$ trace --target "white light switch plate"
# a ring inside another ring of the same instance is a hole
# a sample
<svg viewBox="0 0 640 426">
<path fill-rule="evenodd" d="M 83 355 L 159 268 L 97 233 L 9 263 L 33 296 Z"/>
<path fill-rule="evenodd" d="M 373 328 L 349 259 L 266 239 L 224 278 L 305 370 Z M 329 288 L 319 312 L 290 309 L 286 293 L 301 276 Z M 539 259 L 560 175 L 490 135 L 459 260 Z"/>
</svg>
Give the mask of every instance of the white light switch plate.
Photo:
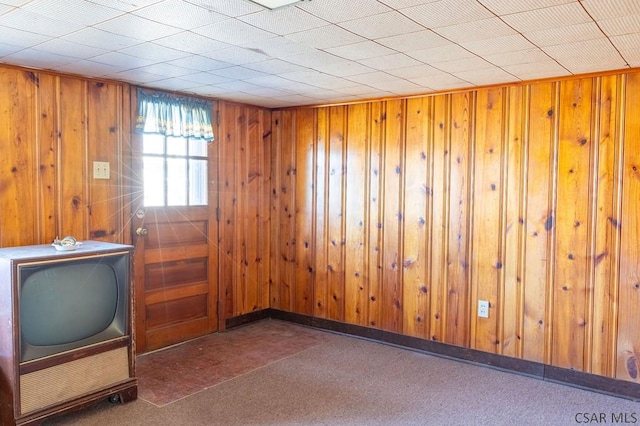
<svg viewBox="0 0 640 426">
<path fill-rule="evenodd" d="M 110 164 L 111 163 L 107 162 L 93 161 L 93 179 L 110 179 Z"/>
</svg>

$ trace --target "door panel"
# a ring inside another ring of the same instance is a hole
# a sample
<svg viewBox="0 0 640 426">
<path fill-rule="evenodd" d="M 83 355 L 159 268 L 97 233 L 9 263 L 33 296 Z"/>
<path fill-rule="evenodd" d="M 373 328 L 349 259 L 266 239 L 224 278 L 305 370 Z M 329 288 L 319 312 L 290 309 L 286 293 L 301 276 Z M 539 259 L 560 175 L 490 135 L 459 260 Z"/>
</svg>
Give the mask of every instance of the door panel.
<svg viewBox="0 0 640 426">
<path fill-rule="evenodd" d="M 135 235 L 134 263 L 137 295 L 136 323 L 138 351 L 142 352 L 156 349 L 215 331 L 217 326 L 217 275 L 214 246 L 210 244 L 210 210 L 208 206 L 183 207 L 144 207 L 144 218 L 135 217 L 133 229 L 144 229 L 145 235 Z"/>
</svg>

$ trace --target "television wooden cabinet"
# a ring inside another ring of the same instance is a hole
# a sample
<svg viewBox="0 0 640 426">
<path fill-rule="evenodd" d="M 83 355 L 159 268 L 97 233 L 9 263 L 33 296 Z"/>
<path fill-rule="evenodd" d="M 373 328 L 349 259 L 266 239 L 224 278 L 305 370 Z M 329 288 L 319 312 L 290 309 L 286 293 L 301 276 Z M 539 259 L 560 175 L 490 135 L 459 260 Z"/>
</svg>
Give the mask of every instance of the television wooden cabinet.
<svg viewBox="0 0 640 426">
<path fill-rule="evenodd" d="M 112 401 L 127 402 L 137 398 L 132 316 L 133 287 L 130 278 L 131 246 L 93 241 L 85 241 L 72 250 L 60 250 L 50 245 L 0 248 L 0 425 L 34 425 L 51 416 L 77 409 L 108 398 Z"/>
</svg>

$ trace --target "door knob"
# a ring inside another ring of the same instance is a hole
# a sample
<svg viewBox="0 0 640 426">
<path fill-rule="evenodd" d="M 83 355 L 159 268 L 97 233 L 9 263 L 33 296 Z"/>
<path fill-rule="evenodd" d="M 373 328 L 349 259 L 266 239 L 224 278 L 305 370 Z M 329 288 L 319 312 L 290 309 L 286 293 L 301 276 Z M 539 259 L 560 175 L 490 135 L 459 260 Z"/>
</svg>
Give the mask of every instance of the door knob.
<svg viewBox="0 0 640 426">
<path fill-rule="evenodd" d="M 146 236 L 148 234 L 148 230 L 145 228 L 140 227 L 136 229 L 136 235 L 141 236 Z"/>
</svg>

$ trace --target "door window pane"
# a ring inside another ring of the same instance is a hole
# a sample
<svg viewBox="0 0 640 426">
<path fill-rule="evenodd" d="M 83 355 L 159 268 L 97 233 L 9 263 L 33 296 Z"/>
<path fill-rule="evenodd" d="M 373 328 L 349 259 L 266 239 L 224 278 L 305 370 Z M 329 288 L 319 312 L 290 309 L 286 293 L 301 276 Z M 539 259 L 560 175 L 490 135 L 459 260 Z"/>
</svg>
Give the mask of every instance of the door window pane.
<svg viewBox="0 0 640 426">
<path fill-rule="evenodd" d="M 144 206 L 161 206 L 165 205 L 164 194 L 165 194 L 164 187 L 164 161 L 162 157 L 149 157 L 147 156 L 143 158 L 144 194 Z"/>
<path fill-rule="evenodd" d="M 207 160 L 190 159 L 189 162 L 189 195 L 190 205 L 207 205 L 207 183 L 208 179 L 207 174 Z"/>
<path fill-rule="evenodd" d="M 198 138 L 199 139 L 193 138 L 189 138 L 189 155 L 194 156 L 207 157 L 207 144 L 206 140 Z"/>
<path fill-rule="evenodd" d="M 187 187 L 188 183 L 187 178 L 187 160 L 180 158 L 167 158 L 167 205 L 172 206 L 181 206 L 188 205 L 187 200 Z"/>
<path fill-rule="evenodd" d="M 145 134 L 143 138 L 143 154 L 164 154 L 164 145 L 165 139 L 164 135 L 156 134 Z"/>
<path fill-rule="evenodd" d="M 187 142 L 186 138 L 176 137 L 167 137 L 167 154 L 173 156 L 187 156 Z"/>
</svg>

